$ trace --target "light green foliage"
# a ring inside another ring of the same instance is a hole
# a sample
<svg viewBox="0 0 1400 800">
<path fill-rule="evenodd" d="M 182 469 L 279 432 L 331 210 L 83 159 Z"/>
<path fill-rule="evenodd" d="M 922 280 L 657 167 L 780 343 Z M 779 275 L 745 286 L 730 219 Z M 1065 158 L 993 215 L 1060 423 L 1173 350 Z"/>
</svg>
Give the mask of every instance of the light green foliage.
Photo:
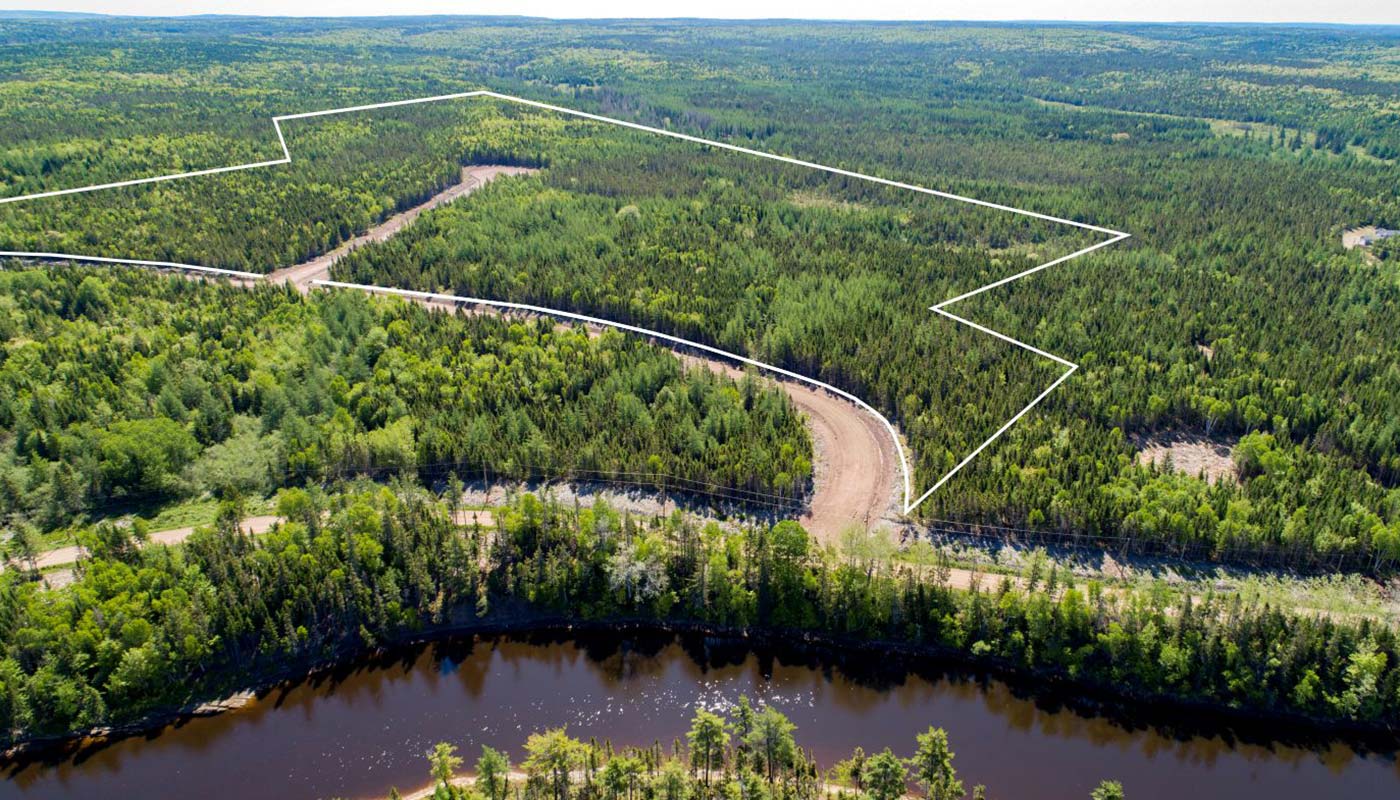
<svg viewBox="0 0 1400 800">
<path fill-rule="evenodd" d="M 686 372 L 670 354 L 618 334 L 592 339 L 582 331 L 480 318 L 456 319 L 398 303 L 339 293 L 305 300 L 279 289 L 242 290 L 144 273 L 76 270 L 0 273 L 0 287 L 14 292 L 10 358 L 0 365 L 0 427 L 12 433 L 0 458 L 0 478 L 9 477 L 14 492 L 0 492 L 0 513 L 49 529 L 110 511 L 118 502 L 151 509 L 208 491 L 219 497 L 261 497 L 277 487 L 318 481 L 361 470 L 380 476 L 424 470 L 431 477 L 454 463 L 464 475 L 620 477 L 642 481 L 659 471 L 672 486 L 793 493 L 811 477 L 795 463 L 812 452 L 799 416 L 778 391 L 746 380 L 737 384 L 703 370 Z M 63 307 L 101 289 L 104 320 L 70 319 Z M 629 414 L 663 418 L 668 424 L 638 426 Z"/>
<path fill-rule="evenodd" d="M 568 736 L 564 729 L 560 728 L 530 735 L 525 746 L 528 756 L 523 765 L 528 774 L 545 779 L 549 784 L 554 800 L 565 800 L 568 794 L 572 771 L 584 758 L 584 744 Z"/>
<path fill-rule="evenodd" d="M 1375 719 L 1383 707 L 1386 699 L 1382 697 L 1383 687 L 1381 681 L 1386 669 L 1388 658 L 1386 653 L 1377 651 L 1375 641 L 1368 638 L 1360 643 L 1357 649 L 1349 655 L 1344 672 L 1344 692 L 1338 697 L 1332 698 L 1331 703 L 1344 716 L 1365 719 Z"/>
<path fill-rule="evenodd" d="M 453 745 L 442 742 L 435 744 L 429 755 L 430 772 L 435 782 L 440 786 L 449 785 L 455 776 L 456 771 L 463 763 L 463 759 L 456 755 L 457 748 Z"/>
<path fill-rule="evenodd" d="M 861 774 L 863 787 L 872 800 L 899 800 L 905 793 L 908 773 L 903 761 L 887 748 L 865 761 Z"/>
<path fill-rule="evenodd" d="M 510 762 L 505 754 L 490 747 L 483 747 L 481 755 L 477 761 L 475 767 L 477 786 L 485 800 L 504 800 L 509 789 Z"/>
<path fill-rule="evenodd" d="M 917 750 L 911 762 L 915 778 L 924 786 L 930 800 L 954 800 L 963 796 L 963 786 L 952 763 L 954 755 L 949 748 L 947 732 L 943 729 L 930 727 L 928 731 L 917 736 Z"/>
<path fill-rule="evenodd" d="M 198 443 L 182 425 L 167 417 L 116 422 L 97 434 L 94 442 L 99 460 L 98 473 L 106 491 L 117 495 L 163 493 L 172 492 L 172 483 L 199 451 Z"/>
<path fill-rule="evenodd" d="M 273 487 L 282 481 L 282 470 L 286 459 L 283 440 L 279 435 L 261 435 L 260 420 L 241 415 L 233 420 L 233 435 L 223 441 L 208 447 L 191 466 L 191 476 L 198 486 L 205 487 L 216 495 L 223 497 L 261 497 L 267 495 Z"/>
<path fill-rule="evenodd" d="M 673 752 L 668 757 L 658 743 L 647 747 L 614 748 L 611 742 L 583 742 L 571 739 L 559 729 L 531 733 L 525 750 L 544 761 L 526 765 L 532 780 L 517 793 L 526 800 L 557 796 L 563 800 L 595 800 L 601 797 L 610 800 L 681 800 L 708 796 L 711 791 L 726 800 L 810 800 L 851 796 L 815 779 L 815 765 L 799 759 L 780 775 L 781 780 L 771 785 L 740 760 L 725 765 L 713 774 L 713 787 L 707 787 L 706 779 L 687 769 L 683 755 Z M 866 765 L 866 791 L 859 796 L 873 800 L 897 800 L 905 795 L 906 768 L 903 761 L 888 748 L 872 758 L 859 760 Z M 445 800 L 488 800 L 493 796 L 485 787 L 487 773 L 479 762 L 474 785 L 449 787 L 439 777 L 444 756 L 450 758 L 454 748 L 441 743 L 428 757 L 437 784 L 433 797 Z M 482 752 L 498 760 L 492 770 L 501 770 L 505 756 L 487 747 Z M 986 797 L 980 785 L 974 791 L 974 800 Z M 557 772 L 565 763 L 575 765 L 571 771 Z M 718 717 L 721 727 L 733 721 Z M 1121 794 L 1103 796 L 1121 800 Z"/>
<path fill-rule="evenodd" d="M 693 782 L 685 767 L 680 761 L 672 759 L 666 761 L 654 783 L 658 800 L 688 800 L 705 786 L 692 786 Z"/>
<path fill-rule="evenodd" d="M 781 712 L 770 706 L 766 706 L 754 716 L 752 728 L 745 738 L 745 742 L 764 770 L 769 784 L 786 770 L 792 767 L 797 754 L 793 733 L 796 727 Z"/>
<path fill-rule="evenodd" d="M 616 757 L 609 759 L 602 772 L 600 780 L 608 794 L 609 800 L 633 800 L 640 786 L 644 767 L 640 759 L 633 757 Z"/>
<path fill-rule="evenodd" d="M 702 771 L 704 786 L 709 787 L 711 773 L 724 765 L 726 752 L 729 746 L 730 734 L 728 725 L 723 718 L 702 708 L 697 710 L 687 737 L 691 758 L 691 766 Z"/>
</svg>

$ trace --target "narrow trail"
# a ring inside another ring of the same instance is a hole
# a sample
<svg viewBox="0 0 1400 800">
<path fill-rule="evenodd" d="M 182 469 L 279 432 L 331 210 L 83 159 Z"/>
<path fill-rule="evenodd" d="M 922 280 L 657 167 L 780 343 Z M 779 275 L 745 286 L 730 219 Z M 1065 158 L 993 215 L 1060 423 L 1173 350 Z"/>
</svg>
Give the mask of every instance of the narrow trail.
<svg viewBox="0 0 1400 800">
<path fill-rule="evenodd" d="M 87 553 L 85 549 L 77 545 L 58 548 L 48 551 L 36 558 L 35 565 L 39 570 L 50 570 L 43 574 L 43 582 L 50 589 L 60 588 L 73 582 L 75 577 L 73 568 L 53 569 L 55 567 L 74 564 Z M 196 526 L 186 526 L 151 533 L 146 544 L 156 543 L 170 545 L 182 542 L 192 535 Z M 251 536 L 265 533 L 282 520 L 275 516 L 264 515 L 245 518 L 239 528 Z"/>
<path fill-rule="evenodd" d="M 75 563 L 85 553 L 84 549 L 76 544 L 57 548 L 47 551 L 36 558 L 35 567 L 42 569 Z M 193 533 L 195 526 L 185 526 L 151 533 L 148 541 L 152 543 L 172 544 L 183 541 Z M 273 516 L 254 516 L 244 520 L 240 528 L 254 534 L 266 532 L 280 518 Z"/>
<path fill-rule="evenodd" d="M 490 165 L 463 167 L 458 182 L 420 204 L 390 217 L 361 234 L 346 241 L 330 251 L 305 262 L 275 271 L 266 276 L 265 281 L 291 284 L 304 294 L 310 291 L 312 281 L 328 279 L 331 266 L 352 251 L 366 244 L 385 241 L 412 223 L 424 212 L 451 202 L 472 192 L 501 176 L 525 174 L 537 171 L 529 168 Z"/>
<path fill-rule="evenodd" d="M 35 566 L 41 570 L 74 564 L 87 553 L 84 548 L 74 545 L 54 549 L 46 552 L 36 559 Z M 176 545 L 188 539 L 199 525 L 168 529 L 151 533 L 145 544 Z M 284 521 L 281 517 L 273 515 L 260 515 L 245 518 L 238 527 L 247 535 L 254 536 L 266 533 L 276 525 Z M 485 527 L 495 526 L 495 517 L 491 509 L 464 509 L 456 512 L 453 517 L 454 523 L 460 525 L 480 524 Z M 42 576 L 49 588 L 59 588 L 72 582 L 75 576 L 72 568 L 64 569 L 52 569 Z"/>
</svg>

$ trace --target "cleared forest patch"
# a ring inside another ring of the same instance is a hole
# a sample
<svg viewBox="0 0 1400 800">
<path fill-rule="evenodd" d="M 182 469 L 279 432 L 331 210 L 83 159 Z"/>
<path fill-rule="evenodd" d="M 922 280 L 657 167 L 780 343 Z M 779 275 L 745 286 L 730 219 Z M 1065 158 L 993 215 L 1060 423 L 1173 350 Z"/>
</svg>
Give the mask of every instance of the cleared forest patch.
<svg viewBox="0 0 1400 800">
<path fill-rule="evenodd" d="M 857 212 L 869 210 L 867 206 L 861 203 L 835 197 L 822 192 L 810 190 L 799 190 L 791 192 L 788 196 L 788 201 L 799 208 L 818 208 Z"/>
<path fill-rule="evenodd" d="M 1209 437 L 1199 434 L 1167 432 L 1138 440 L 1137 462 L 1143 464 L 1154 463 L 1160 466 L 1170 465 L 1174 471 L 1195 476 L 1202 475 L 1211 482 L 1222 481 L 1237 482 L 1236 466 L 1231 452 L 1239 439 L 1232 437 Z"/>
</svg>

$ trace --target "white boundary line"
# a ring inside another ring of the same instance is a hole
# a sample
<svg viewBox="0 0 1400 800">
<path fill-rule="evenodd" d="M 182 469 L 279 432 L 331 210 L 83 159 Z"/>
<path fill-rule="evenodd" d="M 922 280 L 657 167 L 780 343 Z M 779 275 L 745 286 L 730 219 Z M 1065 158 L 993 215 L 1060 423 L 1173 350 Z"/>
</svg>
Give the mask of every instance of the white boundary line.
<svg viewBox="0 0 1400 800">
<path fill-rule="evenodd" d="M 260 280 L 266 277 L 264 274 L 171 262 L 111 258 L 95 256 L 46 252 L 8 251 L 0 251 L 0 257 L 30 258 L 90 262 L 191 271 L 241 279 Z"/>
<path fill-rule="evenodd" d="M 908 514 L 975 458 L 1077 370 L 1079 365 L 944 310 L 947 306 L 1129 238 L 1125 232 L 762 151 L 486 90 L 457 93 L 275 116 L 271 119 L 284 156 L 279 159 L 1 198 L 2 204 L 289 164 L 293 161 L 280 123 L 288 121 L 469 98 L 484 97 L 527 106 L 824 172 L 1092 231 L 1109 236 L 1101 242 L 941 302 L 929 308 L 933 312 L 1067 367 L 1062 375 L 915 500 L 911 500 L 912 477 L 904 447 L 894 426 L 886 417 L 863 400 L 830 384 L 731 352 L 661 332 L 571 312 L 519 303 L 331 281 L 313 281 L 314 285 L 396 295 L 413 298 L 480 305 L 545 314 L 623 330 L 705 351 L 827 390 L 854 403 L 878 419 L 894 442 L 903 474 L 904 490 L 903 513 Z M 94 262 L 174 269 L 261 281 L 266 275 L 173 262 L 134 260 L 44 252 L 0 251 L 0 257 L 11 257 Z"/>
</svg>

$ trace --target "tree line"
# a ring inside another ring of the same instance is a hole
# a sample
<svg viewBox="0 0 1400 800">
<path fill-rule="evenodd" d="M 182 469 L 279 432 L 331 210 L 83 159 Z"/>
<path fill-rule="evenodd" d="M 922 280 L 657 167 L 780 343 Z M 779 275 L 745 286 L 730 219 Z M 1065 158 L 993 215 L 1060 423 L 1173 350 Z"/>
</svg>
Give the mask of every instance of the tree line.
<svg viewBox="0 0 1400 800">
<path fill-rule="evenodd" d="M 1377 54 L 1395 45 L 1393 30 L 1258 30 L 1207 26 L 717 25 L 698 30 L 662 25 L 439 20 L 425 27 L 394 21 L 3 21 L 13 39 L 34 44 L 0 54 L 6 129 L 0 136 L 0 177 L 6 195 L 281 156 L 268 129 L 271 115 L 491 86 L 507 92 L 1132 232 L 1132 240 L 960 305 L 962 315 L 1082 364 L 1078 373 L 922 508 L 926 518 L 1013 525 L 1193 549 L 1227 561 L 1255 552 L 1288 564 L 1386 570 L 1395 562 L 1400 455 L 1394 263 L 1340 250 L 1340 230 L 1367 222 L 1400 228 L 1392 84 Z M 1057 228 L 716 154 L 488 102 L 470 101 L 288 123 L 293 165 L 150 187 L 0 206 L 0 237 L 13 247 L 180 260 L 261 271 L 301 261 L 453 180 L 462 161 L 547 165 L 544 176 L 484 193 L 464 208 L 427 216 L 417 237 L 363 254 L 346 274 L 430 288 L 470 288 L 647 323 L 819 375 L 872 401 L 914 444 L 919 482 L 934 480 L 1056 376 L 1050 365 L 928 314 L 927 305 L 1086 243 Z M 1241 469 L 1235 483 L 1209 488 L 1135 463 L 1135 442 L 1167 430 L 1229 443 L 1252 434 L 1272 435 L 1270 469 Z"/>
<path fill-rule="evenodd" d="M 581 477 L 754 495 L 774 503 L 803 495 L 811 478 L 811 443 L 800 416 L 778 388 L 748 376 L 736 382 L 701 368 L 687 369 L 668 351 L 610 331 L 597 336 L 550 322 L 430 312 L 416 305 L 346 293 L 320 293 L 307 299 L 284 287 L 246 289 L 132 271 L 71 268 L 0 271 L 0 433 L 0 511 L 11 530 L 42 532 L 199 496 L 260 498 L 283 486 L 313 485 L 346 474 L 419 474 L 436 480 L 455 469 L 467 478 Z"/>
<path fill-rule="evenodd" d="M 658 742 L 649 747 L 615 749 L 610 741 L 581 741 L 560 728 L 531 733 L 524 746 L 525 758 L 516 773 L 506 753 L 484 745 L 469 780 L 459 780 L 458 771 L 465 763 L 454 744 L 439 741 L 427 754 L 434 800 L 698 800 L 739 797 L 757 800 L 837 798 L 841 800 L 903 800 L 912 781 L 920 785 L 927 800 L 986 800 L 986 786 L 977 783 L 967 792 L 954 764 L 947 731 L 935 726 L 916 736 L 914 755 L 902 759 L 888 748 L 869 756 L 858 746 L 850 757 L 823 771 L 812 756 L 800 747 L 793 723 L 774 705 L 755 706 L 743 695 L 723 714 L 698 707 L 683 742 L 678 737 L 668 753 Z M 1124 800 L 1122 784 L 1105 779 L 1090 794 L 1091 800 Z M 398 800 L 400 793 L 391 789 L 390 800 Z"/>
<path fill-rule="evenodd" d="M 129 722 L 151 712 L 203 701 L 266 675 L 346 657 L 442 626 L 462 627 L 500 614 L 558 619 L 700 623 L 732 631 L 761 631 L 957 654 L 968 662 L 1143 700 L 1178 700 L 1247 712 L 1301 715 L 1329 723 L 1377 726 L 1400 720 L 1400 646 L 1393 628 L 1365 619 L 1293 612 L 1233 596 L 1196 596 L 1105 587 L 1055 570 L 1031 569 L 1020 581 L 983 575 L 968 591 L 954 587 L 947 562 L 939 558 L 891 560 L 886 549 L 864 546 L 821 548 L 794 521 L 750 528 L 702 524 L 683 514 L 644 519 L 600 504 L 584 507 L 523 494 L 496 512 L 493 526 L 455 523 L 461 484 L 444 486 L 442 497 L 406 482 L 348 485 L 333 493 L 295 488 L 280 492 L 276 512 L 286 521 L 258 538 L 240 532 L 238 506 L 226 503 L 216 524 L 198 531 L 181 546 L 135 546 L 132 530 L 101 525 L 71 587 L 47 592 L 12 568 L 0 575 L 0 725 L 10 742 Z"/>
</svg>

